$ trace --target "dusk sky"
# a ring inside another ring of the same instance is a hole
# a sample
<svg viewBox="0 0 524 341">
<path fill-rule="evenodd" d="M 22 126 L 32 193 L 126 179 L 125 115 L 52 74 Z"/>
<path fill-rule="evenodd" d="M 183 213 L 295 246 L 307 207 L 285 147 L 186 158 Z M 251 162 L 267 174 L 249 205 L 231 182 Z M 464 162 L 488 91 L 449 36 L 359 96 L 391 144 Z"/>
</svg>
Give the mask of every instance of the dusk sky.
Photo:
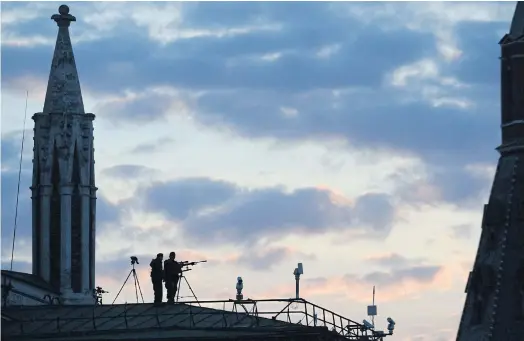
<svg viewBox="0 0 524 341">
<path fill-rule="evenodd" d="M 303 261 L 302 297 L 361 323 L 376 285 L 378 306 L 377 329 L 386 329 L 388 315 L 398 323 L 392 341 L 446 341 L 454 339 L 465 299 L 464 289 L 480 235 L 483 204 L 487 202 L 498 155 L 495 149 L 500 141 L 499 39 L 508 31 L 515 6 L 513 2 L 497 3 L 319 2 L 315 3 L 253 2 L 157 2 L 70 2 L 71 14 L 78 18 L 70 29 L 86 112 L 95 113 L 95 151 L 97 188 L 97 284 L 110 292 L 105 299 L 109 304 L 130 271 L 129 256 L 139 256 L 138 272 L 146 301 L 153 301 L 148 263 L 159 252 L 176 251 L 178 260 L 208 260 L 187 274 L 199 299 L 233 299 L 237 275 L 244 278 L 244 295 L 251 298 L 294 297 L 294 267 Z M 61 3 L 50 2 L 2 3 L 1 24 L 1 119 L 1 180 L 2 268 L 9 268 L 26 89 L 29 93 L 14 270 L 31 272 L 31 174 L 33 113 L 42 111 L 57 29 L 50 17 Z M 130 281 L 118 302 L 134 302 L 134 288 Z M 182 296 L 188 295 L 187 287 L 182 286 Z"/>
</svg>

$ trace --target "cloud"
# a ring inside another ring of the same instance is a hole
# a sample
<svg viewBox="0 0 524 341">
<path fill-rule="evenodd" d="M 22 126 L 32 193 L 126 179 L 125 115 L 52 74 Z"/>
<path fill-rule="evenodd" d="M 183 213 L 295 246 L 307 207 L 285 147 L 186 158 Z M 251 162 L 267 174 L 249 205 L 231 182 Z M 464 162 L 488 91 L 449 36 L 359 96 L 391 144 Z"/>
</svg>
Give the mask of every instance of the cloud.
<svg viewBox="0 0 524 341">
<path fill-rule="evenodd" d="M 108 201 L 101 193 L 97 194 L 96 208 L 97 226 L 97 230 L 102 230 L 105 226 L 118 221 L 121 217 L 121 207 L 117 204 Z"/>
<path fill-rule="evenodd" d="M 361 274 L 354 274 L 352 273 L 337 277 L 328 277 L 304 278 L 301 282 L 301 295 L 304 297 L 313 297 L 335 295 L 340 299 L 340 294 L 345 295 L 349 300 L 360 302 L 368 302 L 371 288 L 375 285 L 380 294 L 380 299 L 384 302 L 403 300 L 415 297 L 423 291 L 434 290 L 449 290 L 454 269 L 448 267 L 432 265 L 427 266 L 421 266 L 407 267 L 395 270 L 387 271 L 377 271 Z M 283 296 L 293 290 L 290 286 L 286 285 L 269 289 L 263 296 L 268 297 Z"/>
<path fill-rule="evenodd" d="M 6 170 L 16 172 L 18 172 L 20 165 L 20 154 L 22 150 L 22 135 L 24 134 L 24 146 L 22 158 L 22 170 L 30 170 L 32 166 L 31 162 L 32 158 L 32 149 L 33 129 L 26 129 L 24 133 L 21 129 L 8 132 L 2 132 L 1 143 L 1 164 L 2 170 Z"/>
<path fill-rule="evenodd" d="M 364 30 L 356 24 L 336 17 L 328 4 L 303 4 L 299 7 L 282 4 L 265 4 L 257 17 L 265 16 L 264 22 L 250 28 L 240 24 L 236 27 L 223 28 L 228 32 L 241 32 L 245 34 L 203 34 L 197 32 L 212 31 L 186 19 L 183 24 L 194 34 L 186 35 L 188 39 L 176 39 L 167 44 L 156 44 L 145 39 L 130 39 L 129 28 L 135 33 L 134 38 L 145 35 L 164 36 L 172 34 L 154 27 L 162 21 L 149 20 L 137 23 L 138 16 L 131 16 L 131 25 L 121 25 L 111 35 L 104 39 L 102 34 L 97 40 L 80 39 L 75 45 L 78 65 L 82 65 L 82 60 L 92 60 L 90 71 L 82 73 L 82 83 L 89 87 L 103 90 L 128 88 L 130 84 L 175 84 L 179 87 L 208 89 L 225 86 L 231 88 L 245 87 L 250 88 L 310 89 L 314 86 L 327 87 L 344 87 L 359 81 L 380 83 L 381 71 L 392 67 L 402 61 L 406 62 L 424 54 L 432 47 L 427 35 L 405 30 L 392 35 L 385 34 L 379 30 Z M 47 54 L 49 46 L 36 46 L 30 49 L 23 49 L 5 46 L 9 53 L 3 54 L 3 64 L 17 68 L 11 71 L 6 67 L 5 79 L 23 71 L 42 74 L 46 68 L 33 68 L 29 63 L 28 52 L 34 56 Z M 347 42 L 327 62 L 319 62 L 310 51 L 326 46 L 326 40 Z M 271 63 L 260 62 L 251 57 L 288 49 L 294 52 Z M 80 37 L 91 29 L 92 24 L 81 21 L 88 7 L 79 7 L 75 13 L 79 20 L 74 26 Z M 387 61 L 376 62 L 377 67 L 372 69 L 364 68 L 370 60 L 368 56 L 377 56 L 377 51 L 388 48 L 391 52 Z M 25 24 L 32 27 L 46 25 L 44 32 L 53 37 L 53 25 L 39 18 Z M 280 15 L 281 10 L 292 10 L 307 16 L 291 20 Z M 122 62 L 142 67 L 118 71 L 108 67 Z M 232 3 L 220 5 L 224 11 L 234 11 L 245 6 Z M 109 72 L 113 76 L 109 82 L 103 83 L 97 81 Z M 208 11 L 205 5 L 193 7 L 191 12 Z M 163 11 L 164 4 L 158 4 L 149 9 Z M 347 70 L 346 76 L 338 72 L 342 66 Z M 176 11 L 170 11 L 170 21 L 176 17 Z M 149 27 L 149 32 L 136 29 L 144 26 Z M 417 40 L 417 44 L 408 44 L 409 38 Z M 10 27 L 11 32 L 16 32 L 20 27 Z M 291 74 L 295 76 L 282 78 L 281 74 Z M 171 26 L 181 34 L 181 27 Z M 357 30 L 361 33 L 355 36 L 352 32 Z M 163 28 L 169 27 L 168 23 L 162 23 Z M 214 20 L 204 25 L 213 25 Z"/>
<path fill-rule="evenodd" d="M 398 268 L 404 268 L 410 266 L 417 266 L 424 262 L 424 259 L 413 259 L 407 258 L 399 254 L 395 253 L 391 253 L 391 254 L 368 257 L 366 260 L 372 264 L 376 264 L 382 267 L 391 268 L 395 269 Z"/>
<path fill-rule="evenodd" d="M 22 261 L 14 260 L 13 263 L 12 270 L 14 271 L 26 273 L 31 273 L 32 271 L 32 267 L 31 262 Z M 1 269 L 4 270 L 11 270 L 11 265 L 10 258 L 4 258 L 6 259 L 2 259 L 1 265 Z"/>
<path fill-rule="evenodd" d="M 279 3 L 243 5 L 238 3 L 220 4 L 220 11 L 229 15 L 211 19 L 217 5 L 207 4 L 152 4 L 149 15 L 144 16 L 141 5 L 124 7 L 117 4 L 79 5 L 74 12 L 80 20 L 74 25 L 75 49 L 79 68 L 88 67 L 89 72 L 80 71 L 83 88 L 99 95 L 100 101 L 94 111 L 112 121 L 144 124 L 182 113 L 205 125 L 217 128 L 226 127 L 247 138 L 276 138 L 286 142 L 342 140 L 351 148 L 380 150 L 417 157 L 428 165 L 429 186 L 440 187 L 440 200 L 459 203 L 478 195 L 478 179 L 462 169 L 471 164 L 493 162 L 496 156 L 493 149 L 498 143 L 497 90 L 498 74 L 496 41 L 505 29 L 513 6 L 486 4 L 477 6 L 457 4 L 457 12 L 450 19 L 447 7 L 440 5 L 401 4 L 393 7 L 387 4 L 291 4 Z M 46 61 L 50 46 L 34 44 L 24 47 L 9 45 L 3 46 L 4 82 L 9 87 L 21 74 L 46 79 L 48 66 L 35 61 Z M 7 34 L 31 38 L 35 27 L 42 28 L 39 32 L 54 39 L 56 28 L 42 18 L 52 7 L 33 7 L 39 15 L 23 19 L 31 31 L 26 31 L 19 25 L 7 25 Z M 14 23 L 20 11 L 14 4 L 7 7 L 6 22 Z M 383 50 L 388 50 L 388 58 L 383 58 Z M 293 18 L 281 13 L 296 13 Z M 154 146 L 144 145 L 146 151 Z"/>
<path fill-rule="evenodd" d="M 170 87 L 152 87 L 135 91 L 127 89 L 115 95 L 105 95 L 101 94 L 101 99 L 93 109 L 97 114 L 119 126 L 124 122 L 135 124 L 144 124 L 149 123 L 155 120 L 165 120 L 169 115 L 189 116 L 191 111 L 196 94 L 187 91 L 183 91 Z M 123 68 L 123 65 L 114 65 L 112 68 L 113 71 Z M 96 88 L 95 92 L 99 91 Z"/>
<path fill-rule="evenodd" d="M 301 261 L 306 260 L 315 260 L 316 256 L 313 254 L 308 254 L 300 252 L 288 247 L 273 247 L 260 245 L 250 247 L 246 247 L 242 253 L 233 257 L 233 259 L 237 264 L 247 266 L 257 271 L 262 271 L 269 270 L 276 265 L 290 258 L 297 259 Z"/>
<path fill-rule="evenodd" d="M 257 189 L 248 189 L 239 187 L 233 183 L 205 178 L 189 178 L 155 183 L 148 187 L 140 188 L 134 197 L 139 199 L 135 200 L 135 209 L 160 213 L 166 218 L 179 223 L 185 236 L 194 241 L 211 243 L 236 241 L 240 243 L 252 243 L 260 238 L 271 238 L 298 233 L 321 233 L 331 230 L 351 230 L 367 232 L 374 235 L 387 236 L 395 219 L 395 209 L 388 195 L 378 193 L 366 194 L 357 198 L 353 207 L 348 204 L 349 200 L 341 198 L 328 190 L 312 188 L 301 188 L 290 192 L 278 187 Z"/>
<path fill-rule="evenodd" d="M 471 237 L 472 231 L 472 226 L 468 224 L 464 224 L 460 225 L 456 225 L 451 227 L 452 236 L 457 239 L 468 239 Z"/>
<path fill-rule="evenodd" d="M 392 180 L 396 182 L 397 186 L 396 193 L 403 202 L 411 204 L 450 203 L 464 206 L 469 204 L 478 205 L 478 201 L 484 196 L 488 194 L 494 173 L 490 170 L 487 170 L 483 163 L 479 165 L 483 165 L 478 170 L 473 166 L 461 166 L 451 165 L 444 167 L 441 165 L 432 165 L 428 166 L 423 170 L 415 170 L 410 169 L 400 170 L 391 176 Z"/>
<path fill-rule="evenodd" d="M 459 202 L 464 201 L 472 197 L 478 196 L 491 187 L 491 179 L 489 179 L 484 175 L 479 175 L 467 169 L 462 169 L 452 168 L 450 169 L 437 169 L 432 175 L 430 182 L 432 184 L 440 191 L 442 199 L 449 202 Z"/>
<path fill-rule="evenodd" d="M 153 153 L 160 150 L 164 147 L 174 142 L 174 139 L 173 139 L 169 137 L 162 137 L 152 142 L 139 144 L 132 148 L 131 153 L 142 153 L 144 154 L 149 153 Z"/>
<path fill-rule="evenodd" d="M 354 147 L 393 150 L 414 155 L 434 164 L 446 162 L 446 165 L 454 163 L 483 162 L 489 161 L 493 156 L 490 152 L 496 144 L 497 121 L 490 110 L 479 110 L 476 120 L 471 121 L 471 114 L 463 109 L 443 107 L 433 107 L 420 102 L 399 103 L 399 94 L 394 91 L 382 90 L 369 91 L 359 90 L 335 96 L 329 91 L 318 90 L 307 95 L 291 95 L 268 92 L 251 92 L 244 90 L 242 100 L 236 100 L 238 93 L 225 94 L 211 93 L 201 96 L 199 103 L 198 119 L 208 123 L 226 125 L 247 136 L 258 137 L 273 136 L 283 140 L 341 138 L 345 140 Z M 291 121 L 281 115 L 278 103 L 284 103 L 297 109 L 301 114 Z M 379 97 L 381 101 L 373 101 L 372 97 Z M 463 135 L 467 132 L 469 138 L 465 140 Z"/>
<path fill-rule="evenodd" d="M 16 139 L 9 138 L 6 136 L 2 136 L 1 152 L 2 164 L 2 168 L 8 167 L 12 168 L 16 167 L 18 159 L 17 157 L 20 153 L 20 144 L 16 143 Z"/>
<path fill-rule="evenodd" d="M 370 226 L 373 230 L 378 231 L 390 230 L 394 222 L 395 213 L 395 209 L 391 202 L 391 198 L 389 195 L 380 193 L 371 193 L 363 195 L 358 198 L 353 208 L 354 215 L 358 218 L 356 223 L 366 226 Z"/>
<path fill-rule="evenodd" d="M 146 175 L 148 175 L 155 172 L 156 170 L 145 166 L 139 165 L 134 165 L 128 164 L 130 165 L 119 165 L 108 168 L 103 169 L 101 173 L 105 176 L 120 179 L 124 179 L 137 178 Z"/>
<path fill-rule="evenodd" d="M 366 274 L 361 279 L 369 283 L 375 283 L 380 286 L 388 286 L 398 284 L 410 280 L 424 283 L 433 280 L 438 272 L 441 268 L 438 266 L 418 266 L 407 268 L 389 272 L 382 272 L 378 271 Z M 354 278 L 352 275 L 345 277 L 350 280 Z"/>
<path fill-rule="evenodd" d="M 213 237 L 219 240 L 227 240 L 228 236 L 240 235 L 247 240 L 253 240 L 262 236 L 279 235 L 283 232 L 308 233 L 317 233 L 326 229 L 341 229 L 348 228 L 350 224 L 351 208 L 335 204 L 331 200 L 327 191 L 321 191 L 314 189 L 302 189 L 287 193 L 275 188 L 271 189 L 255 190 L 239 196 L 238 201 L 218 211 L 196 217 L 188 222 L 185 228 L 191 235 L 203 238 Z"/>
<path fill-rule="evenodd" d="M 17 209 L 18 171 L 1 171 L 1 220 L 2 256 L 6 256 L 7 250 L 10 254 L 16 215 L 16 241 L 15 248 L 18 249 L 23 242 L 30 240 L 32 234 L 31 213 L 32 212 L 29 186 L 31 185 L 31 171 L 22 171 L 20 185 L 20 192 L 18 200 L 18 213 Z"/>
<path fill-rule="evenodd" d="M 145 208 L 152 211 L 163 212 L 168 218 L 177 219 L 185 219 L 193 213 L 204 209 L 218 206 L 232 197 L 238 190 L 234 185 L 223 181 L 214 181 L 210 179 L 202 178 L 191 178 L 189 179 L 183 179 L 170 182 L 158 182 L 143 190 L 143 194 L 145 202 Z"/>
</svg>

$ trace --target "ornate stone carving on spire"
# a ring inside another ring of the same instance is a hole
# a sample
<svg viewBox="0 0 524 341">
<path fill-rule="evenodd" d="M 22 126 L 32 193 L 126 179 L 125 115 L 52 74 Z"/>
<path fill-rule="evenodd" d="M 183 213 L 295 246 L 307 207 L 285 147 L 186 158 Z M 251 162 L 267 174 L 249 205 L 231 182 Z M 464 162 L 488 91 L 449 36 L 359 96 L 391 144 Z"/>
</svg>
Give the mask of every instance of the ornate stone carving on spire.
<svg viewBox="0 0 524 341">
<path fill-rule="evenodd" d="M 69 114 L 84 114 L 84 108 L 79 80 L 69 32 L 69 26 L 72 21 L 76 21 L 75 17 L 69 14 L 69 7 L 62 4 L 59 8 L 59 14 L 55 14 L 50 18 L 55 21 L 59 28 L 52 62 L 43 111 L 44 114 L 54 113 Z"/>
</svg>

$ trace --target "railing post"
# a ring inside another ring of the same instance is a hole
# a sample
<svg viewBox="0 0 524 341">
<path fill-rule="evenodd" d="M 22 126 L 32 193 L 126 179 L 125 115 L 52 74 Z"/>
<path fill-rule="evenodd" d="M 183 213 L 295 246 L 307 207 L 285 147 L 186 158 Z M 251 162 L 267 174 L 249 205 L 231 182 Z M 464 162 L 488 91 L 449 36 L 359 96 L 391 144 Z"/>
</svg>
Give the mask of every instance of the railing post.
<svg viewBox="0 0 524 341">
<path fill-rule="evenodd" d="M 254 302 L 253 307 L 253 314 L 255 318 L 257 328 L 258 327 L 260 326 L 260 322 L 258 312 L 258 307 L 256 302 Z"/>
<path fill-rule="evenodd" d="M 155 314 L 158 328 L 162 328 L 161 327 L 158 311 L 158 307 L 155 311 Z"/>
<path fill-rule="evenodd" d="M 97 330 L 96 321 L 95 309 L 93 307 L 92 313 L 92 317 L 93 329 L 96 331 Z"/>
<path fill-rule="evenodd" d="M 227 328 L 228 326 L 227 320 L 226 316 L 225 311 L 222 313 L 223 323 L 223 328 Z"/>
<path fill-rule="evenodd" d="M 304 302 L 305 314 L 306 321 L 306 325 L 309 326 L 308 312 L 307 307 L 307 302 Z"/>
</svg>

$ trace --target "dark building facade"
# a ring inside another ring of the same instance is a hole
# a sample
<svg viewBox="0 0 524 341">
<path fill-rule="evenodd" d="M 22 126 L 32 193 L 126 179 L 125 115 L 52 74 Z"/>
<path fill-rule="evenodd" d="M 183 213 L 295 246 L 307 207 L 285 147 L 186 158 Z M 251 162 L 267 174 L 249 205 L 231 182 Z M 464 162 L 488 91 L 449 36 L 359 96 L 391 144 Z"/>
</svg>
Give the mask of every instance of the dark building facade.
<svg viewBox="0 0 524 341">
<path fill-rule="evenodd" d="M 501 51 L 501 119 L 502 143 L 497 149 L 500 155 L 490 197 L 488 203 L 484 208 L 481 236 L 473 269 L 470 273 L 466 288 L 467 295 L 456 341 L 520 341 L 524 340 L 524 2 L 518 2 L 516 8 L 510 30 L 500 41 Z"/>
</svg>

